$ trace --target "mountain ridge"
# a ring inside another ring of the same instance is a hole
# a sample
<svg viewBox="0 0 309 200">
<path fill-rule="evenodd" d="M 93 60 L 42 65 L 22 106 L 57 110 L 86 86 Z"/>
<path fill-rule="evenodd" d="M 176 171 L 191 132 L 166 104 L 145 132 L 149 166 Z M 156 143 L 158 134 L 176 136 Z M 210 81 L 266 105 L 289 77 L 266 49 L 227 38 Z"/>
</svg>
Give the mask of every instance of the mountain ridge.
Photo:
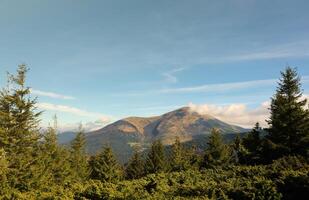
<svg viewBox="0 0 309 200">
<path fill-rule="evenodd" d="M 87 152 L 91 154 L 96 153 L 103 146 L 111 146 L 113 149 L 117 157 L 122 161 L 126 161 L 131 154 L 134 148 L 138 146 L 143 149 L 147 149 L 154 140 L 160 139 L 164 145 L 170 145 L 175 142 L 176 137 L 180 139 L 181 142 L 189 142 L 194 143 L 195 138 L 200 138 L 209 135 L 212 128 L 218 128 L 223 134 L 232 134 L 246 132 L 248 129 L 226 123 L 210 115 L 200 114 L 197 112 L 193 111 L 188 107 L 184 107 L 166 113 L 162 115 L 153 117 L 129 117 L 121 119 L 98 130 L 85 133 Z"/>
</svg>

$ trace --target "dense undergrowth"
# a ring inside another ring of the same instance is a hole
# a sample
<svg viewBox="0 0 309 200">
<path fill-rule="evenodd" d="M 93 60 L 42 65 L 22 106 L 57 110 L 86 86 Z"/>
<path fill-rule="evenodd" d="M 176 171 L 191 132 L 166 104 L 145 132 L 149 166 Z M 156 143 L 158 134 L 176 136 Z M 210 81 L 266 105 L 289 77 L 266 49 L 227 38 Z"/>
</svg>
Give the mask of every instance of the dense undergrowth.
<svg viewBox="0 0 309 200">
<path fill-rule="evenodd" d="M 140 179 L 132 180 L 126 180 L 115 182 L 103 182 L 95 180 L 87 181 L 83 183 L 77 183 L 61 187 L 56 185 L 47 187 L 43 190 L 23 193 L 13 192 L 7 195 L 7 199 L 15 198 L 20 199 L 240 199 L 304 199 L 308 195 L 309 187 L 309 165 L 295 157 L 289 157 L 280 159 L 269 165 L 245 166 L 230 166 L 224 169 L 219 167 L 213 169 L 197 170 L 190 170 L 178 172 L 150 174 Z"/>
</svg>

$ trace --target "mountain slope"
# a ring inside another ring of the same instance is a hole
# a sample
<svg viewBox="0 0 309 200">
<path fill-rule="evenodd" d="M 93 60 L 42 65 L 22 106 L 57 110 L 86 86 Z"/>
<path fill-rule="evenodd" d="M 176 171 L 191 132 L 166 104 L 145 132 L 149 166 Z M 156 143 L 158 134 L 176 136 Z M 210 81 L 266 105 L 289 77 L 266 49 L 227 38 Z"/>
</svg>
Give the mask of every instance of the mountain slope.
<svg viewBox="0 0 309 200">
<path fill-rule="evenodd" d="M 223 134 L 239 133 L 244 132 L 247 130 L 240 127 L 231 125 L 221 121 L 209 115 L 200 115 L 199 113 L 193 112 L 187 107 L 185 107 L 165 114 L 161 116 L 147 118 L 135 117 L 131 117 L 120 120 L 96 131 L 86 133 L 87 149 L 88 153 L 94 153 L 100 149 L 102 145 L 108 145 L 112 147 L 117 157 L 124 162 L 131 154 L 134 146 L 139 146 L 146 149 L 151 143 L 153 141 L 157 139 L 161 139 L 164 145 L 168 145 L 172 144 L 177 136 L 182 142 L 194 142 L 194 138 L 201 138 L 202 135 L 208 135 L 212 128 L 219 128 Z"/>
</svg>

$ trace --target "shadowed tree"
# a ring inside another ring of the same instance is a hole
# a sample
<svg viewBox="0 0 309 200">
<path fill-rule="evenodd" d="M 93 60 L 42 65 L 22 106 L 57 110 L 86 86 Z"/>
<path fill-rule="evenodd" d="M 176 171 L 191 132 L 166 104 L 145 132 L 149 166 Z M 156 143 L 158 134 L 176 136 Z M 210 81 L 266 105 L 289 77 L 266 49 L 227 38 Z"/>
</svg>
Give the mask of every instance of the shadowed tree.
<svg viewBox="0 0 309 200">
<path fill-rule="evenodd" d="M 153 142 L 149 151 L 147 155 L 145 167 L 145 169 L 148 174 L 153 173 L 164 172 L 166 169 L 166 163 L 164 149 L 162 142 L 159 140 L 157 140 Z"/>
<path fill-rule="evenodd" d="M 275 154 L 273 158 L 279 157 L 290 154 L 297 154 L 305 156 L 308 156 L 309 142 L 309 113 L 307 101 L 306 99 L 302 97 L 300 78 L 297 73 L 296 69 L 294 69 L 287 67 L 284 72 L 281 72 L 281 78 L 275 94 L 271 101 L 270 113 L 270 117 L 268 121 L 269 127 L 267 138 L 274 148 L 273 150 Z"/>
<path fill-rule="evenodd" d="M 141 152 L 137 149 L 135 149 L 133 154 L 128 163 L 126 167 L 126 178 L 131 179 L 136 179 L 140 178 L 145 175 L 144 167 L 145 163 L 142 156 Z"/>
<path fill-rule="evenodd" d="M 256 164 L 260 163 L 262 158 L 261 156 L 262 140 L 260 135 L 261 135 L 262 128 L 260 126 L 258 122 L 254 125 L 256 126 L 243 138 L 243 144 L 247 151 L 246 159 L 249 165 L 250 164 Z"/>
<path fill-rule="evenodd" d="M 172 171 L 179 171 L 183 170 L 188 169 L 190 160 L 187 158 L 189 158 L 185 149 L 181 143 L 178 137 L 175 140 L 174 144 L 172 146 L 170 161 L 170 166 Z"/>
<path fill-rule="evenodd" d="M 213 130 L 212 128 L 211 134 L 207 143 L 207 147 L 205 151 L 204 159 L 203 159 L 201 167 L 206 168 L 216 166 L 222 166 L 226 165 L 229 161 L 231 155 L 228 146 L 224 144 L 222 136 L 219 130 L 214 128 Z"/>
</svg>

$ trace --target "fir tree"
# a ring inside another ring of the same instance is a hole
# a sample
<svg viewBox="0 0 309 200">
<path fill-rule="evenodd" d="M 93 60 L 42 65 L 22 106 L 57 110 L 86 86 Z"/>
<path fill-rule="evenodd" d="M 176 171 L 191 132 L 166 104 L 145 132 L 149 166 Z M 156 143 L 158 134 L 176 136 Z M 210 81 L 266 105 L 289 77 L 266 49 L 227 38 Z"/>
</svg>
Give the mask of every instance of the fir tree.
<svg viewBox="0 0 309 200">
<path fill-rule="evenodd" d="M 136 179 L 140 178 L 145 175 L 144 168 L 144 161 L 140 151 L 137 149 L 135 149 L 133 154 L 128 163 L 126 167 L 126 178 L 131 179 Z"/>
<path fill-rule="evenodd" d="M 77 133 L 75 138 L 71 143 L 71 163 L 72 169 L 74 173 L 77 180 L 82 181 L 86 179 L 89 175 L 88 163 L 85 149 L 86 141 L 82 127 L 82 125 L 80 125 Z"/>
<path fill-rule="evenodd" d="M 148 174 L 153 173 L 164 172 L 166 169 L 166 163 L 164 149 L 163 145 L 160 140 L 157 140 L 153 142 L 147 156 L 146 161 L 145 169 Z"/>
<path fill-rule="evenodd" d="M 277 157 L 290 154 L 297 154 L 305 156 L 308 156 L 309 146 L 309 111 L 307 106 L 307 100 L 302 97 L 300 78 L 297 73 L 295 69 L 289 67 L 283 72 L 281 72 L 281 78 L 275 94 L 271 101 L 271 105 L 270 109 L 271 115 L 268 121 L 269 127 L 267 138 L 274 148 L 276 148 L 272 150 L 277 153 Z"/>
<path fill-rule="evenodd" d="M 244 161 L 248 164 L 258 164 L 264 159 L 262 155 L 261 156 L 262 142 L 261 135 L 262 129 L 259 124 L 258 121 L 255 125 L 255 126 L 243 139 L 243 144 L 246 150 L 246 152 L 242 154 L 246 161 Z"/>
<path fill-rule="evenodd" d="M 8 178 L 11 185 L 21 190 L 27 190 L 38 181 L 34 179 L 36 167 L 35 166 L 37 162 L 38 143 L 40 136 L 38 127 L 39 117 L 42 112 L 36 112 L 36 99 L 30 99 L 30 88 L 25 85 L 27 69 L 26 65 L 19 65 L 16 76 L 9 74 L 8 81 L 9 85 L 0 92 L 0 127 L 1 131 L 0 140 L 0 146 L 9 156 L 7 157 L 9 170 Z"/>
<path fill-rule="evenodd" d="M 247 136 L 243 138 L 243 143 L 246 149 L 248 149 L 249 152 L 256 154 L 259 150 L 259 148 L 261 144 L 261 140 L 260 136 L 262 129 L 259 124 L 258 121 L 255 125 L 255 127 L 249 132 Z"/>
<path fill-rule="evenodd" d="M 227 164 L 230 158 L 230 152 L 227 145 L 224 144 L 223 139 L 219 130 L 217 129 L 212 129 L 211 134 L 207 143 L 207 148 L 206 148 L 204 157 L 201 168 L 204 168 L 216 166 L 223 166 Z"/>
<path fill-rule="evenodd" d="M 89 163 L 91 171 L 90 174 L 91 178 L 94 179 L 99 180 L 103 182 L 113 182 L 121 179 L 123 174 L 121 167 L 118 163 L 110 147 L 104 147 L 102 151 L 98 154 L 94 156 L 91 157 Z"/>
<path fill-rule="evenodd" d="M 171 170 L 174 171 L 179 171 L 187 169 L 189 164 L 187 157 L 187 153 L 184 148 L 182 144 L 181 145 L 180 141 L 178 137 L 175 139 L 175 143 L 172 146 L 171 156 L 170 159 Z"/>
<path fill-rule="evenodd" d="M 73 173 L 70 165 L 69 158 L 69 151 L 59 145 L 57 139 L 57 120 L 55 115 L 54 122 L 54 127 L 48 127 L 44 135 L 43 143 L 41 146 L 41 162 L 44 167 L 42 173 L 44 179 L 45 177 L 45 181 L 48 185 L 54 183 L 58 185 L 64 185 L 72 181 Z"/>
<path fill-rule="evenodd" d="M 232 144 L 233 154 L 235 163 L 239 163 L 242 158 L 242 154 L 244 149 L 242 142 L 242 141 L 239 134 L 237 134 Z"/>
<path fill-rule="evenodd" d="M 8 168 L 8 164 L 6 156 L 6 152 L 2 149 L 0 149 L 0 194 L 1 196 L 5 194 L 7 191 L 8 187 L 7 178 Z"/>
</svg>

